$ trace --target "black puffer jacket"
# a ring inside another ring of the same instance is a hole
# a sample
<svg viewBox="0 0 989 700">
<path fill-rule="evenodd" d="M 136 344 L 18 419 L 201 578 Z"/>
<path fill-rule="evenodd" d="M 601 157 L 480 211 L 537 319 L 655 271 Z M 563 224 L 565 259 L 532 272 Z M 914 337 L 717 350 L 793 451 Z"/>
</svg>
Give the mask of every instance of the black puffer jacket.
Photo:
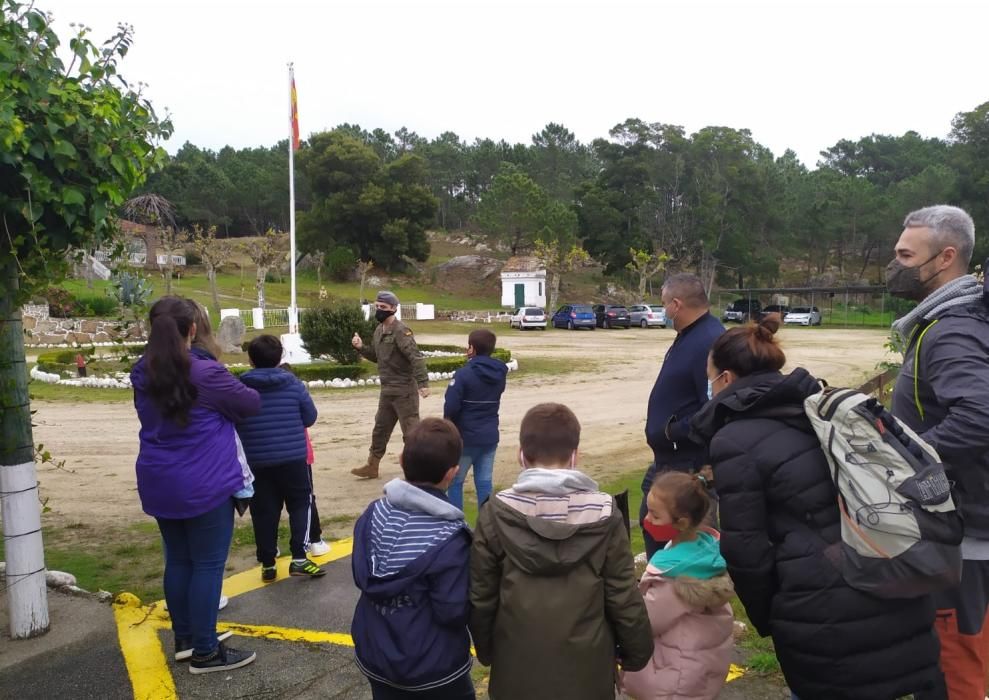
<svg viewBox="0 0 989 700">
<path fill-rule="evenodd" d="M 939 646 L 933 627 L 935 612 L 931 599 L 892 600 L 878 599 L 849 587 L 836 567 L 841 536 L 835 488 L 822 450 L 803 411 L 803 399 L 819 390 L 818 382 L 803 368 L 785 376 L 777 372 L 757 374 L 735 381 L 694 417 L 694 439 L 710 444 L 710 455 L 720 500 L 721 548 L 737 592 L 756 630 L 763 636 L 771 635 L 787 682 L 801 700 L 891 700 L 937 684 Z"/>
</svg>

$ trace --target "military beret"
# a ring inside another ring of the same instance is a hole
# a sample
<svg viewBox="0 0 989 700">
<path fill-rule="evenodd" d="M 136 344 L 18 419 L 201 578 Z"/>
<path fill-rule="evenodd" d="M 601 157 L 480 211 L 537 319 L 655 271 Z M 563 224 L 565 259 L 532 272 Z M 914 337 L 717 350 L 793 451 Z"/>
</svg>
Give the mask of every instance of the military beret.
<svg viewBox="0 0 989 700">
<path fill-rule="evenodd" d="M 376 298 L 376 301 L 386 303 L 397 307 L 400 303 L 398 297 L 393 293 L 389 291 L 379 291 Z"/>
</svg>

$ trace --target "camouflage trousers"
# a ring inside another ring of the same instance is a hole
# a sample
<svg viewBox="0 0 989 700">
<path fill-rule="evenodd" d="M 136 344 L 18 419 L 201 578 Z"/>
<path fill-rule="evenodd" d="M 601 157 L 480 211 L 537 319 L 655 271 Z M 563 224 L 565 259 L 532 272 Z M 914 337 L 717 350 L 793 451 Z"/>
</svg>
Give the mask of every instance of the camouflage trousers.
<svg viewBox="0 0 989 700">
<path fill-rule="evenodd" d="M 400 423 L 403 437 L 419 423 L 419 393 L 414 387 L 407 391 L 388 390 L 383 388 L 381 392 L 373 430 L 369 456 L 379 459 L 383 457 L 396 423 Z"/>
</svg>

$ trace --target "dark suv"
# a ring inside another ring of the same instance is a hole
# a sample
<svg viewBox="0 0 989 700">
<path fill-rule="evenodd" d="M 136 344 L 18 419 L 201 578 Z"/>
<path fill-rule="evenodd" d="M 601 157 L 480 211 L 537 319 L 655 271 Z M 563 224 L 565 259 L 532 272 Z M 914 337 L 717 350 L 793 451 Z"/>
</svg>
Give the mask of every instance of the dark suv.
<svg viewBox="0 0 989 700">
<path fill-rule="evenodd" d="M 725 309 L 722 319 L 725 322 L 731 321 L 740 323 L 758 319 L 762 308 L 761 302 L 757 299 L 746 299 L 737 299 Z"/>
<path fill-rule="evenodd" d="M 617 305 L 604 305 L 600 304 L 593 307 L 597 326 L 605 329 L 617 327 L 628 329 L 630 325 L 630 321 L 628 312 L 625 306 Z"/>
<path fill-rule="evenodd" d="M 775 304 L 764 307 L 758 315 L 759 321 L 771 314 L 778 314 L 782 323 L 782 320 L 791 309 L 786 305 Z"/>
</svg>

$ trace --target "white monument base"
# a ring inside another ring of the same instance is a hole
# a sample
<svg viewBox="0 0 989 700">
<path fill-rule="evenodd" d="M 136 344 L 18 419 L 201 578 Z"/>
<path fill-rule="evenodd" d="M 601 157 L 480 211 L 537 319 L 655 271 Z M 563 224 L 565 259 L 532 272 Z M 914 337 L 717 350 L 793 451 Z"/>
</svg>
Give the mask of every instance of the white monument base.
<svg viewBox="0 0 989 700">
<path fill-rule="evenodd" d="M 308 364 L 312 362 L 311 357 L 304 347 L 301 335 L 297 333 L 288 333 L 280 336 L 281 341 L 283 348 L 283 356 L 282 361 L 292 364 Z"/>
</svg>

